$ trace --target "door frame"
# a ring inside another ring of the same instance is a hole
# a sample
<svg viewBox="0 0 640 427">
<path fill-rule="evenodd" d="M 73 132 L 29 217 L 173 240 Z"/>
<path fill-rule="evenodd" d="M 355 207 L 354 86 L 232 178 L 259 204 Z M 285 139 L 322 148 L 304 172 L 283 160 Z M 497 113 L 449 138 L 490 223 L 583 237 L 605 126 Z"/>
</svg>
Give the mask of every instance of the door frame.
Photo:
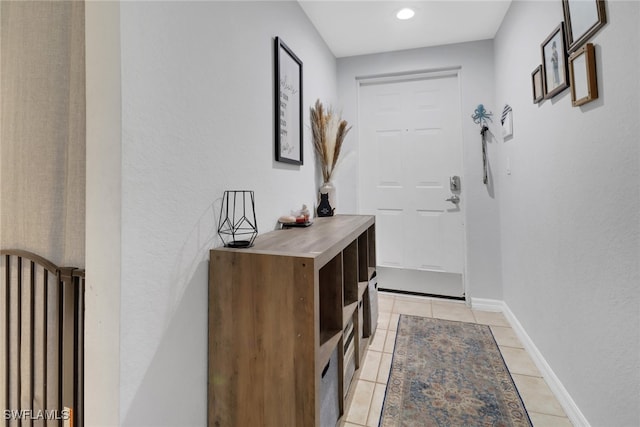
<svg viewBox="0 0 640 427">
<path fill-rule="evenodd" d="M 460 122 L 461 154 L 461 173 L 462 189 L 461 194 L 464 198 L 464 202 L 461 208 L 461 212 L 463 224 L 462 257 L 463 257 L 462 286 L 466 305 L 470 306 L 471 300 L 468 293 L 467 272 L 468 268 L 467 237 L 467 204 L 468 196 L 464 166 L 465 164 L 465 145 L 463 124 L 462 101 L 461 66 L 455 66 L 428 70 L 420 70 L 360 76 L 356 76 L 356 102 L 358 130 L 358 151 L 362 150 L 361 102 L 361 88 L 365 85 L 391 83 L 420 80 L 441 77 L 455 77 L 457 82 L 461 121 Z M 357 196 L 356 205 L 357 212 L 361 213 L 362 165 L 362 156 L 358 155 L 356 191 Z"/>
</svg>

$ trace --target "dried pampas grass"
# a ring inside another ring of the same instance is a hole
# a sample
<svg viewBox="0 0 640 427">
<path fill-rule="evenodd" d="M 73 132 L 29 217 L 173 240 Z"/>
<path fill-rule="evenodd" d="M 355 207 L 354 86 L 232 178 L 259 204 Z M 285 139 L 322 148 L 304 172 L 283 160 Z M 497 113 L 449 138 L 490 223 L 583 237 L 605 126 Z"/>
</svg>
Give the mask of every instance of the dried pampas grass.
<svg viewBox="0 0 640 427">
<path fill-rule="evenodd" d="M 310 108 L 311 125 L 313 144 L 317 155 L 321 165 L 323 179 L 326 183 L 330 180 L 339 158 L 342 145 L 345 137 L 351 128 L 346 121 L 333 111 L 331 107 L 325 109 L 320 101 L 316 100 L 315 107 Z"/>
</svg>

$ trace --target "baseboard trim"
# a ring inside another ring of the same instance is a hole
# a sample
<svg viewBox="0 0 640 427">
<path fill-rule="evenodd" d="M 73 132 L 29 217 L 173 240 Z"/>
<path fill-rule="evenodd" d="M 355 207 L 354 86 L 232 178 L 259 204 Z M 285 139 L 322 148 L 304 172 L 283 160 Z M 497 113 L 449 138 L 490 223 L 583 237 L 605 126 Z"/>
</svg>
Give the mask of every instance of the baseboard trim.
<svg viewBox="0 0 640 427">
<path fill-rule="evenodd" d="M 503 301 L 498 300 L 475 298 L 471 298 L 471 305 L 473 309 L 481 310 L 482 311 L 503 312 L 506 305 Z"/>
<path fill-rule="evenodd" d="M 539 370 L 542 376 L 558 400 L 565 412 L 567 416 L 574 426 L 585 427 L 590 427 L 589 423 L 577 405 L 536 346 L 516 317 L 504 301 L 487 299 L 471 298 L 471 304 L 473 309 L 502 312 L 516 334 Z"/>
</svg>

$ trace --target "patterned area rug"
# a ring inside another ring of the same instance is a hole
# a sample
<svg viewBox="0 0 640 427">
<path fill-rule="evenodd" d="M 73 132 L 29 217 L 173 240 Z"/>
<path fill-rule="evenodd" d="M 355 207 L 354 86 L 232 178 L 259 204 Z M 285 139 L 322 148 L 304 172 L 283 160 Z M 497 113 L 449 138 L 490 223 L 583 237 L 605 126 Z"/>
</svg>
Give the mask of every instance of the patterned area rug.
<svg viewBox="0 0 640 427">
<path fill-rule="evenodd" d="M 463 426 L 491 426 L 495 427 L 532 426 L 530 420 L 489 327 L 484 325 L 404 315 L 400 315 L 391 370 L 379 426 L 386 427 L 404 426 L 410 427 L 440 426 L 444 427 Z"/>
</svg>

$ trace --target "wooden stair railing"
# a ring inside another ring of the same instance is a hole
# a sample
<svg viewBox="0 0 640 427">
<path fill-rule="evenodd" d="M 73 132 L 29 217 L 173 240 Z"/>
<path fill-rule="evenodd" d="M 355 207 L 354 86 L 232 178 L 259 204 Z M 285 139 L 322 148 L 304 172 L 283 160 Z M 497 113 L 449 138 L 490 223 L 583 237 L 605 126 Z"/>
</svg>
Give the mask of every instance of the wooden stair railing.
<svg viewBox="0 0 640 427">
<path fill-rule="evenodd" d="M 0 425 L 13 426 L 64 426 L 83 427 L 84 362 L 84 297 L 85 287 L 84 270 L 68 267 L 60 267 L 37 255 L 23 250 L 0 250 L 0 382 L 2 386 L 0 393 Z"/>
</svg>

